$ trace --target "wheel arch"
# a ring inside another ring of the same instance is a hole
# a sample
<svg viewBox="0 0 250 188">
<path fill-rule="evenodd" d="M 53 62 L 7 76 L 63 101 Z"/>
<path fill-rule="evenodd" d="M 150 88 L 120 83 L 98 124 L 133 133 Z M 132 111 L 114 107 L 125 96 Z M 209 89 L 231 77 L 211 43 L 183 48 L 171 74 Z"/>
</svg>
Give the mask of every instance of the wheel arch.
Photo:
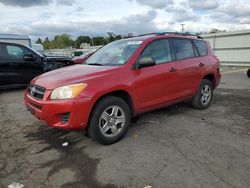
<svg viewBox="0 0 250 188">
<path fill-rule="evenodd" d="M 131 96 L 128 91 L 122 89 L 120 90 L 116 90 L 101 94 L 101 95 L 97 97 L 93 103 L 92 108 L 91 108 L 88 120 L 88 125 L 89 123 L 90 118 L 92 115 L 93 111 L 95 107 L 98 103 L 100 101 L 104 98 L 108 96 L 115 96 L 120 98 L 124 100 L 128 105 L 131 112 L 131 116 L 133 116 L 135 112 L 134 110 L 135 108 L 134 109 L 134 104 Z"/>
<path fill-rule="evenodd" d="M 211 82 L 213 86 L 214 89 L 216 86 L 215 75 L 212 73 L 206 75 L 202 78 L 204 79 L 208 79 L 207 80 L 211 81 Z"/>
<path fill-rule="evenodd" d="M 247 71 L 247 75 L 250 79 L 250 67 Z"/>
</svg>

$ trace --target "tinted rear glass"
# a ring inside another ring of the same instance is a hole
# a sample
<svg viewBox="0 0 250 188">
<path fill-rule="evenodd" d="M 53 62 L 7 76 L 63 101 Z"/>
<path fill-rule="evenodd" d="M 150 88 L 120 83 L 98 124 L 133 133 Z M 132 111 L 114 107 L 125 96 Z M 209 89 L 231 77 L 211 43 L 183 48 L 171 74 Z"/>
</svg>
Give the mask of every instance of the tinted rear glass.
<svg viewBox="0 0 250 188">
<path fill-rule="evenodd" d="M 178 60 L 194 57 L 195 56 L 193 46 L 191 40 L 183 39 L 174 39 L 173 41 L 176 57 L 177 61 Z"/>
<path fill-rule="evenodd" d="M 205 41 L 194 40 L 194 43 L 198 51 L 200 56 L 206 56 L 208 52 L 207 45 Z"/>
</svg>

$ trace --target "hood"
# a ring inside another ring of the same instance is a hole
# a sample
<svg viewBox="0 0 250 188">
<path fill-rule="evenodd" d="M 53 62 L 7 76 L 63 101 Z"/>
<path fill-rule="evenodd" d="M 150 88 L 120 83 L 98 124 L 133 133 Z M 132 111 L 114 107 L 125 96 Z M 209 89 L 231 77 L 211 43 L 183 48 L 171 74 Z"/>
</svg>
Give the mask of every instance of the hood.
<svg viewBox="0 0 250 188">
<path fill-rule="evenodd" d="M 84 63 L 84 58 L 80 56 L 78 57 L 74 57 L 72 60 L 73 62 L 77 64 L 81 64 Z"/>
<path fill-rule="evenodd" d="M 75 60 L 84 59 L 84 57 L 80 56 L 75 56 L 77 57 L 73 57 L 72 60 L 74 61 Z"/>
<path fill-rule="evenodd" d="M 112 74 L 117 70 L 120 68 L 116 66 L 103 66 L 83 65 L 74 65 L 68 67 L 57 69 L 53 71 L 48 72 L 37 77 L 33 79 L 31 83 L 39 86 L 44 87 L 47 89 L 54 89 L 61 86 L 70 84 L 79 83 L 95 78 Z"/>
<path fill-rule="evenodd" d="M 72 58 L 64 56 L 45 56 L 45 57 L 48 63 L 49 62 L 55 62 L 68 61 L 72 61 Z"/>
</svg>

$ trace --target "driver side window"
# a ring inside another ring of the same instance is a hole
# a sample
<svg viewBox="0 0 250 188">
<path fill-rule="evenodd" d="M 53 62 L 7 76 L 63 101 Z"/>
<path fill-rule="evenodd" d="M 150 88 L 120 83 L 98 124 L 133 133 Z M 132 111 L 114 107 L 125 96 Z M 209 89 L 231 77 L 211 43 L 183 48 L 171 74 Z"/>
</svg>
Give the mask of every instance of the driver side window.
<svg viewBox="0 0 250 188">
<path fill-rule="evenodd" d="M 163 39 L 161 40 L 157 40 L 151 43 L 145 48 L 140 57 L 140 59 L 146 57 L 151 57 L 155 60 L 156 64 L 159 64 L 168 62 L 172 61 L 171 50 L 171 49 L 170 45 L 169 40 Z"/>
<path fill-rule="evenodd" d="M 7 44 L 3 47 L 5 48 L 6 56 L 5 58 L 14 60 L 18 60 L 18 62 L 22 62 L 23 60 L 23 56 L 28 53 L 32 53 L 29 50 L 21 46 L 9 44 Z"/>
<path fill-rule="evenodd" d="M 22 50 L 23 49 L 17 46 L 7 45 L 6 47 L 8 56 L 10 57 L 8 58 L 15 59 L 22 59 L 24 55 L 24 51 Z"/>
</svg>

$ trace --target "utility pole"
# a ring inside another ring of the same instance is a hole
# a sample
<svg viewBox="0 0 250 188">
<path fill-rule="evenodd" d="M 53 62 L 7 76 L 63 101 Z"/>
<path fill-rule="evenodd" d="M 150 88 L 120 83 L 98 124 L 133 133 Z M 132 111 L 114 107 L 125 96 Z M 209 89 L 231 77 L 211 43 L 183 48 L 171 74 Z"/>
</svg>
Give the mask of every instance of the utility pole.
<svg viewBox="0 0 250 188">
<path fill-rule="evenodd" d="M 91 46 L 93 46 L 93 38 L 91 36 Z"/>
<path fill-rule="evenodd" d="M 184 28 L 185 24 L 180 24 L 182 29 L 181 30 L 183 34 L 184 32 Z"/>
</svg>

